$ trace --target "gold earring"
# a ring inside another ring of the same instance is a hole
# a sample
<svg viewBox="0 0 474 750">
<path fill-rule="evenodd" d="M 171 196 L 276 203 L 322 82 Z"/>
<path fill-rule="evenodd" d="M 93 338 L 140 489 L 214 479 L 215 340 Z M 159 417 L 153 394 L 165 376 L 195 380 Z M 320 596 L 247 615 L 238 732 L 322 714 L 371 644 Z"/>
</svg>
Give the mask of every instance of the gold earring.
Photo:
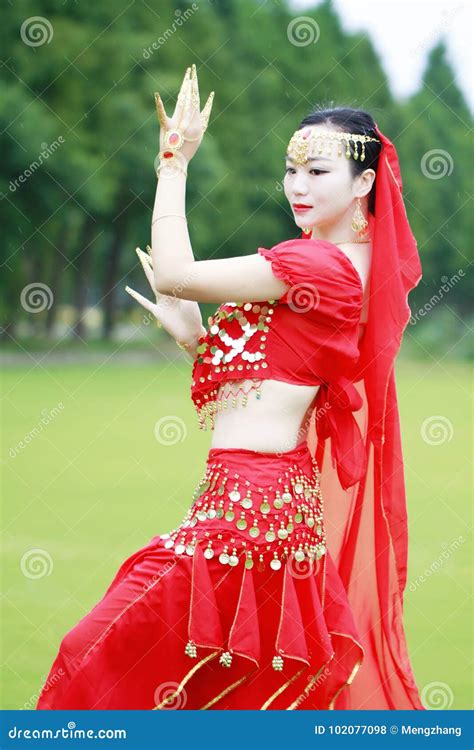
<svg viewBox="0 0 474 750">
<path fill-rule="evenodd" d="M 308 235 L 312 233 L 312 228 L 303 228 L 302 230 L 304 234 Z"/>
<path fill-rule="evenodd" d="M 365 233 L 368 223 L 361 209 L 361 203 L 360 198 L 357 198 L 355 211 L 353 215 L 352 220 L 351 226 L 354 232 L 358 233 L 360 237 Z"/>
</svg>

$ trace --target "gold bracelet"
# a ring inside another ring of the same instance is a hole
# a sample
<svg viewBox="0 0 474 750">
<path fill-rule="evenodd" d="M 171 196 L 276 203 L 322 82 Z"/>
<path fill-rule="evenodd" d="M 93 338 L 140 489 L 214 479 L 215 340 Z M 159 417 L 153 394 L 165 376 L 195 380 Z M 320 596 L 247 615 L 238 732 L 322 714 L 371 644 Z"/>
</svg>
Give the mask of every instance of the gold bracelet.
<svg viewBox="0 0 474 750">
<path fill-rule="evenodd" d="M 190 348 L 191 344 L 187 343 L 184 343 L 176 341 L 176 344 L 182 349 L 186 351 L 187 350 Z"/>
<path fill-rule="evenodd" d="M 156 169 L 156 176 L 159 177 L 159 174 L 160 170 L 163 166 L 168 167 L 168 166 L 172 168 L 173 170 L 176 169 L 182 172 L 186 176 L 188 175 L 187 170 L 182 169 L 181 167 L 174 163 L 172 164 L 163 163 L 165 164 L 160 164 Z"/>
<path fill-rule="evenodd" d="M 182 172 L 187 176 L 187 168 L 188 162 L 182 153 L 178 152 L 172 152 L 163 150 L 160 151 L 155 159 L 155 168 L 156 176 L 159 177 L 159 172 L 162 167 L 171 167 L 171 177 L 174 173 L 173 170 L 178 170 Z M 164 155 L 167 154 L 167 157 Z"/>
<path fill-rule="evenodd" d="M 189 343 L 182 342 L 176 341 L 176 343 L 180 348 L 184 350 L 188 350 L 191 346 L 191 344 Z M 207 332 L 207 330 L 204 325 L 201 325 L 201 334 L 197 337 L 196 342 L 204 336 Z"/>
<path fill-rule="evenodd" d="M 168 217 L 176 217 L 183 218 L 187 223 L 187 218 L 183 215 L 176 214 L 172 213 L 168 214 L 166 214 L 155 217 L 152 221 L 152 227 L 154 223 L 160 219 Z"/>
</svg>

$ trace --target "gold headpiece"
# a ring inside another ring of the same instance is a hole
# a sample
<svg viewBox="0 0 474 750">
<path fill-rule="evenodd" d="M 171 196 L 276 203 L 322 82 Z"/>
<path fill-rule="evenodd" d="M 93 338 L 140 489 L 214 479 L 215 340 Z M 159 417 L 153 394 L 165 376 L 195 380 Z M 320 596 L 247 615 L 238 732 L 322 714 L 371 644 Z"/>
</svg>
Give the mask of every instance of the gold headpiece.
<svg viewBox="0 0 474 750">
<path fill-rule="evenodd" d="M 339 145 L 344 140 L 346 144 L 345 154 L 348 159 L 352 156 L 349 146 L 349 141 L 352 140 L 354 144 L 354 150 L 353 159 L 359 159 L 358 147 L 358 143 L 362 144 L 360 158 L 361 162 L 365 160 L 365 142 L 369 141 L 380 142 L 379 139 L 364 135 L 337 131 L 330 129 L 318 129 L 318 131 L 311 130 L 307 127 L 296 131 L 290 140 L 287 151 L 288 155 L 292 156 L 299 165 L 304 165 L 310 156 L 323 155 L 323 143 L 326 148 L 327 155 L 331 154 L 333 140 L 338 142 L 338 155 L 341 156 L 342 152 Z"/>
</svg>

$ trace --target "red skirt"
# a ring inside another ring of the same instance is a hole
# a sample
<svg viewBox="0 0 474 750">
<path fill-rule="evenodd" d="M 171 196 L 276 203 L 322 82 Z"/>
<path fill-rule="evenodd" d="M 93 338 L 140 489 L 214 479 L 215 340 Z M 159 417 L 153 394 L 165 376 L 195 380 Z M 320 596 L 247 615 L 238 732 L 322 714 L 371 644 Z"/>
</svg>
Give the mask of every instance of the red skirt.
<svg viewBox="0 0 474 750">
<path fill-rule="evenodd" d="M 306 443 L 284 453 L 266 453 L 245 449 L 209 449 L 206 468 L 184 521 L 175 529 L 154 538 L 123 562 L 100 602 L 65 635 L 35 708 L 41 709 L 332 709 L 341 690 L 352 682 L 365 655 L 347 596 L 327 547 L 319 469 Z"/>
</svg>

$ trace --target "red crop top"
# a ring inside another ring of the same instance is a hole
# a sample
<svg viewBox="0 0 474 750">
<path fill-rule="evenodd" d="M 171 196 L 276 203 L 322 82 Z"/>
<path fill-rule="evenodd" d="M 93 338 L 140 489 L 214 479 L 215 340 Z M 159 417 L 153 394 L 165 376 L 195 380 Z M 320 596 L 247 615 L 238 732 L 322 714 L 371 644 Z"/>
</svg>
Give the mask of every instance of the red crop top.
<svg viewBox="0 0 474 750">
<path fill-rule="evenodd" d="M 260 246 L 257 251 L 271 263 L 274 275 L 287 283 L 290 289 L 278 300 L 228 302 L 221 304 L 209 321 L 209 329 L 199 339 L 192 374 L 191 397 L 198 413 L 200 429 L 207 429 L 206 417 L 210 417 L 210 428 L 214 428 L 215 416 L 227 397 L 219 387 L 226 381 L 244 381 L 261 396 L 260 385 L 265 378 L 303 385 L 321 385 L 316 398 L 316 407 L 325 406 L 316 422 L 318 437 L 325 438 L 331 436 L 332 453 L 342 486 L 346 487 L 358 479 L 364 467 L 364 451 L 358 426 L 351 412 L 362 407 L 362 399 L 351 379 L 352 369 L 359 357 L 359 324 L 363 301 L 363 287 L 358 273 L 350 260 L 336 245 L 322 240 L 292 239 L 280 243 L 269 249 Z M 247 395 L 244 391 L 242 405 L 247 404 Z"/>
<path fill-rule="evenodd" d="M 212 415 L 212 409 L 205 408 L 215 399 L 220 384 L 224 381 L 251 378 L 255 380 L 274 379 L 296 384 L 315 385 L 346 372 L 358 357 L 358 329 L 363 297 L 361 280 L 351 261 L 338 247 L 329 242 L 318 240 L 294 239 L 279 243 L 270 249 L 259 247 L 258 252 L 271 262 L 274 275 L 287 283 L 290 289 L 278 300 L 228 302 L 221 304 L 209 321 L 209 330 L 199 339 L 198 354 L 193 366 L 192 398 L 200 416 Z"/>
</svg>

